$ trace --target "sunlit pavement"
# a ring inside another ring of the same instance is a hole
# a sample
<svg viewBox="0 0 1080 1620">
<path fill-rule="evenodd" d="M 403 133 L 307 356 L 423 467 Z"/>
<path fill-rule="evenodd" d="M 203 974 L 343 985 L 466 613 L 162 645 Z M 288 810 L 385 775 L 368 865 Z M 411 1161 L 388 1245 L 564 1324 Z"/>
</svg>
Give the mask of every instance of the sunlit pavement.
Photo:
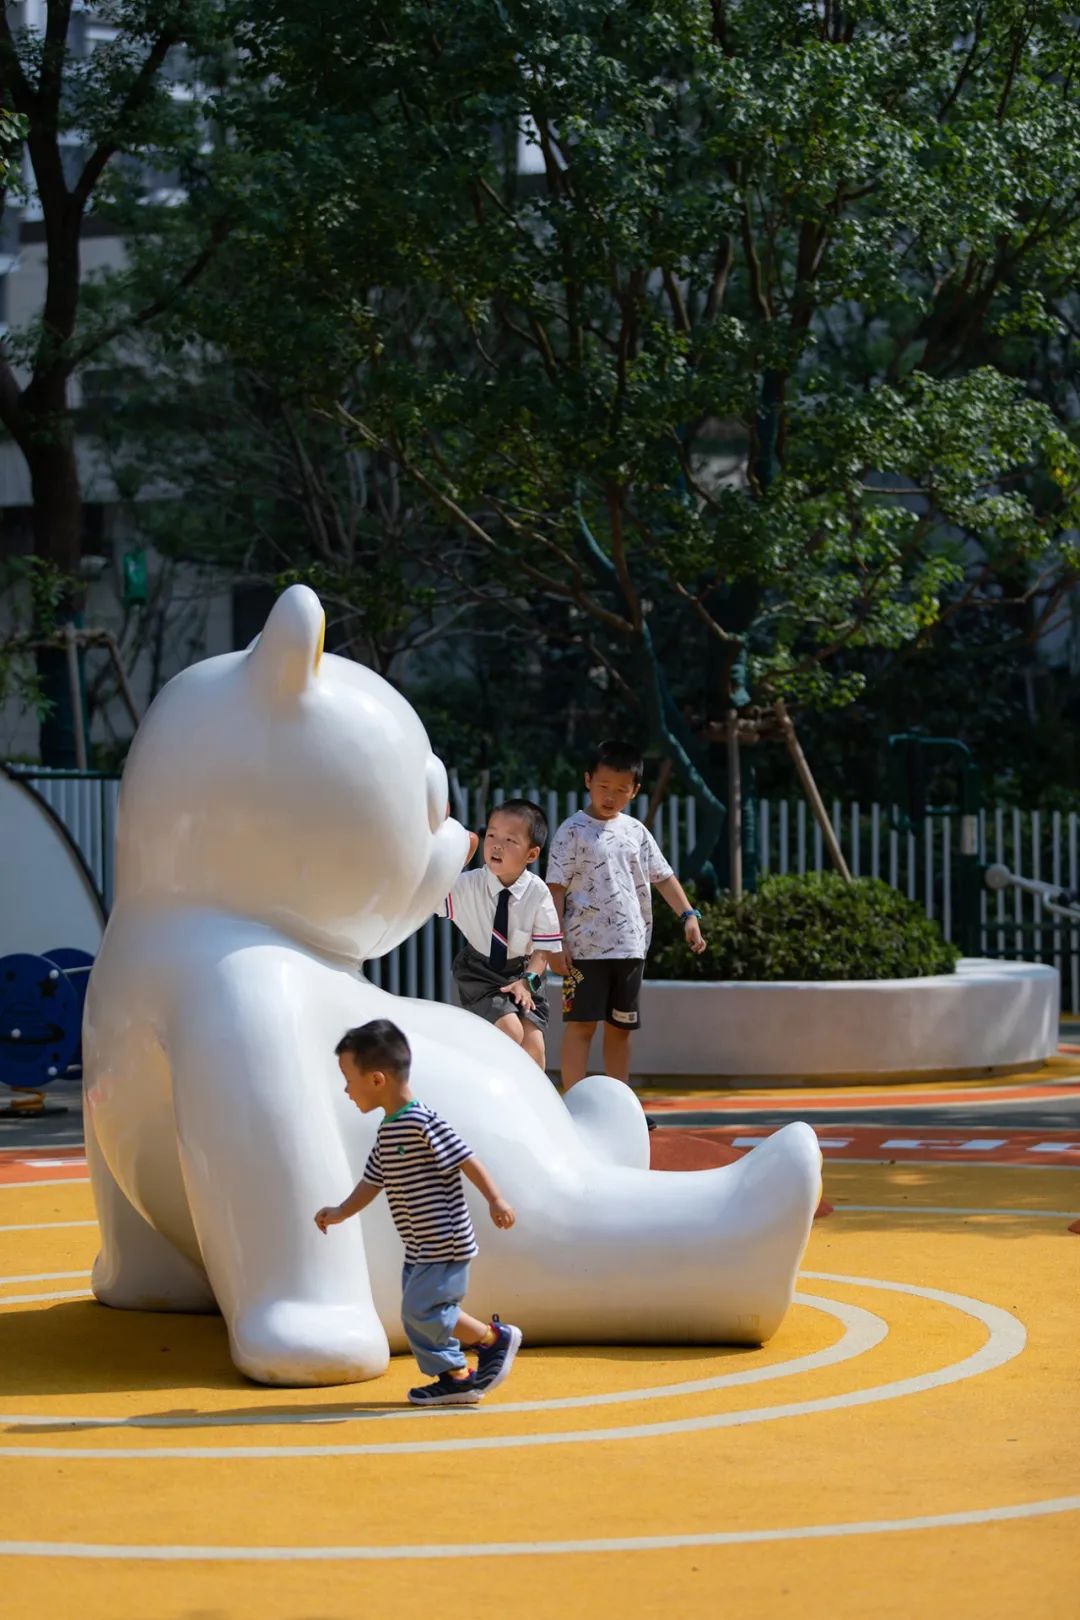
<svg viewBox="0 0 1080 1620">
<path fill-rule="evenodd" d="M 771 1128 L 801 1113 L 819 1129 L 830 1217 L 815 1223 L 796 1300 L 777 1337 L 763 1348 L 540 1349 L 522 1352 L 510 1382 L 478 1410 L 417 1414 L 402 1403 L 414 1369 L 404 1357 L 377 1383 L 327 1390 L 266 1390 L 233 1371 L 220 1319 L 106 1311 L 87 1296 L 96 1230 L 80 1146 L 25 1120 L 0 1154 L 0 1486 L 5 1506 L 0 1571 L 5 1620 L 50 1614 L 82 1620 L 339 1620 L 433 1602 L 527 1617 L 700 1615 L 857 1617 L 1075 1615 L 1080 1565 L 1080 1381 L 1077 1377 L 1080 1158 L 1080 1059 L 1069 1054 L 1038 1074 L 964 1086 L 789 1091 L 653 1090 L 645 1100 L 662 1123 L 653 1140 L 747 1150 Z"/>
</svg>

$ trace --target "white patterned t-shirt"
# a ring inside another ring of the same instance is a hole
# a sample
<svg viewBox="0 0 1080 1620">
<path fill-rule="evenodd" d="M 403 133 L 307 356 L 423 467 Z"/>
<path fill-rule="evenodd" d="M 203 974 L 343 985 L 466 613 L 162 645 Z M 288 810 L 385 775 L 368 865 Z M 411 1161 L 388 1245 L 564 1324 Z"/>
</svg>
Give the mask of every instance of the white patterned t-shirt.
<svg viewBox="0 0 1080 1620">
<path fill-rule="evenodd" d="M 565 887 L 564 934 L 571 958 L 586 960 L 645 959 L 652 932 L 651 884 L 664 881 L 674 874 L 645 824 L 623 813 L 607 821 L 580 810 L 561 824 L 551 843 L 546 882 Z"/>
</svg>

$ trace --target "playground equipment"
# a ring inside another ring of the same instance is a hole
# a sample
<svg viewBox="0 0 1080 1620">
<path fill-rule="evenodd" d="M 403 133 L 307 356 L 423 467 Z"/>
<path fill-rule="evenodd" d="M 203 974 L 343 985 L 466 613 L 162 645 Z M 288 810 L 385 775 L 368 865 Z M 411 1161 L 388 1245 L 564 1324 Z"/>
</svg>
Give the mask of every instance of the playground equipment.
<svg viewBox="0 0 1080 1620">
<path fill-rule="evenodd" d="M 477 1215 L 481 1246 L 470 1287 L 470 1306 L 519 1322 L 529 1342 L 764 1342 L 785 1316 L 820 1192 L 820 1148 L 808 1124 L 790 1124 L 736 1164 L 709 1172 L 651 1172 L 645 1117 L 628 1087 L 601 1075 L 582 1082 L 564 1103 L 535 1064 L 488 1024 L 454 1007 L 389 995 L 363 978 L 361 965 L 405 940 L 443 899 L 469 851 L 466 829 L 447 816 L 448 779 L 409 703 L 368 668 L 322 653 L 324 614 L 312 591 L 295 585 L 279 599 L 253 647 L 188 668 L 163 690 L 142 723 L 127 763 L 120 801 L 116 901 L 90 984 L 86 1018 L 86 1143 L 103 1244 L 91 1279 L 98 1300 L 119 1308 L 223 1311 L 236 1365 L 255 1380 L 278 1384 L 334 1384 L 377 1376 L 404 1340 L 399 1327 L 401 1245 L 383 1200 L 324 1238 L 311 1219 L 321 1205 L 344 1196 L 359 1177 L 374 1138 L 376 1119 L 358 1115 L 345 1096 L 333 1049 L 346 1027 L 388 1016 L 405 1031 L 413 1050 L 413 1086 L 488 1163 L 519 1217 L 505 1234 Z"/>
<path fill-rule="evenodd" d="M 59 948 L 38 956 L 28 953 L 13 953 L 0 958 L 0 1082 L 17 1094 L 9 1111 L 25 1115 L 45 1112 L 43 1089 L 59 1078 L 81 1074 L 81 1023 L 92 956 L 75 948 Z"/>
<path fill-rule="evenodd" d="M 984 880 L 987 888 L 995 892 L 1010 889 L 1016 889 L 1034 896 L 1041 902 L 1044 910 L 1075 925 L 1080 925 L 1080 895 L 1057 884 L 1038 879 L 1028 878 L 1015 874 L 1004 864 L 996 863 L 985 869 Z"/>
<path fill-rule="evenodd" d="M 1059 883 L 1015 874 L 1001 862 L 987 866 L 983 857 L 979 827 L 983 805 L 980 773 L 969 748 L 960 739 L 929 737 L 913 732 L 889 737 L 892 771 L 893 825 L 901 832 L 915 832 L 927 817 L 959 816 L 961 833 L 956 890 L 953 899 L 953 934 L 967 956 L 1017 957 L 1034 949 L 1036 957 L 1041 955 L 1040 923 L 1009 919 L 1007 946 L 1003 919 L 983 919 L 981 902 L 984 887 L 998 893 L 1010 888 L 1033 896 L 1051 916 L 1074 925 L 1080 924 L 1080 898 Z M 957 803 L 940 805 L 927 802 L 935 761 L 943 761 L 953 768 L 957 781 Z M 1060 941 L 1051 948 L 1060 964 Z"/>
</svg>

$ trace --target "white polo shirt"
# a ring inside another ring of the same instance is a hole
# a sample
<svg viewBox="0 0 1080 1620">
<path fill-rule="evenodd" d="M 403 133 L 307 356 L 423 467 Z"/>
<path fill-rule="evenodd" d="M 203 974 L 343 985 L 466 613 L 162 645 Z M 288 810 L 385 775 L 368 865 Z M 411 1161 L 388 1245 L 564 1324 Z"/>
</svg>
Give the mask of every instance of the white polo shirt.
<svg viewBox="0 0 1080 1620">
<path fill-rule="evenodd" d="M 555 907 L 546 883 L 526 869 L 511 887 L 508 920 L 508 958 L 529 957 L 533 950 L 556 951 L 560 949 L 562 936 Z M 437 915 L 450 918 L 475 950 L 487 959 L 490 953 L 492 932 L 498 895 L 506 886 L 487 866 L 462 872 Z"/>
<path fill-rule="evenodd" d="M 625 814 L 604 821 L 581 810 L 563 822 L 552 839 L 547 870 L 547 882 L 565 886 L 564 923 L 567 944 L 573 958 L 585 960 L 644 959 L 648 952 L 652 929 L 651 885 L 665 880 L 674 873 L 644 823 Z"/>
</svg>

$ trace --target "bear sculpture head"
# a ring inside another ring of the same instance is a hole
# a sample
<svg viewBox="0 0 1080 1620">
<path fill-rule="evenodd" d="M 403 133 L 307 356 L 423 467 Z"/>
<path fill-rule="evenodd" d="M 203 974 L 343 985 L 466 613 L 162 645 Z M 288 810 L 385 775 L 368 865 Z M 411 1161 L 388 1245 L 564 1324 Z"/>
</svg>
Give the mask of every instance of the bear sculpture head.
<svg viewBox="0 0 1080 1620">
<path fill-rule="evenodd" d="M 447 815 L 448 779 L 412 706 L 381 677 L 351 661 L 323 653 L 324 613 L 314 592 L 297 584 L 277 599 L 261 634 L 247 651 L 212 658 L 184 670 L 161 691 L 141 725 L 125 769 L 120 803 L 116 900 L 207 907 L 265 923 L 308 946 L 352 961 L 384 954 L 415 930 L 445 897 L 468 852 L 468 834 Z"/>
</svg>

